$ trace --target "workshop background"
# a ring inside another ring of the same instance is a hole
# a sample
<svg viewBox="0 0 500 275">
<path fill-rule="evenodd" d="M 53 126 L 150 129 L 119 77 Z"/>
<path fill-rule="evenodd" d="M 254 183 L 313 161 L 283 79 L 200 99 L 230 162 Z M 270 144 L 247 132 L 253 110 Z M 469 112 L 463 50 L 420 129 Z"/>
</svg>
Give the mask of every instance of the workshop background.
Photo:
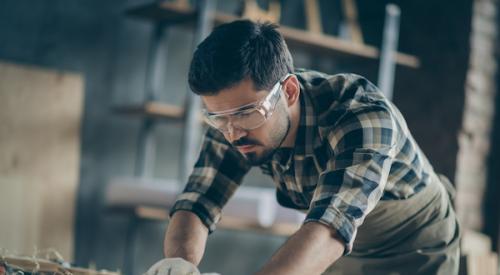
<svg viewBox="0 0 500 275">
<path fill-rule="evenodd" d="M 496 112 L 499 101 L 497 96 L 499 50 L 498 29 L 499 0 L 416 1 L 308 0 L 258 1 L 259 9 L 255 10 L 254 1 L 166 1 L 178 9 L 170 14 L 165 3 L 142 0 L 53 0 L 49 1 L 1 0 L 0 5 L 0 247 L 0 253 L 31 254 L 35 246 L 41 249 L 53 248 L 77 266 L 121 271 L 126 274 L 140 274 L 162 257 L 163 236 L 167 224 L 160 208 L 116 207 L 110 203 L 110 187 L 151 181 L 168 184 L 185 177 L 188 172 L 183 165 L 191 160 L 189 144 L 199 142 L 199 129 L 185 129 L 190 113 L 183 108 L 195 106 L 187 84 L 187 71 L 195 44 L 220 20 L 201 16 L 212 6 L 218 14 L 258 16 L 262 9 L 279 10 L 279 23 L 291 29 L 289 45 L 297 67 L 310 68 L 328 73 L 351 72 L 361 74 L 376 84 L 380 75 L 379 50 L 383 43 L 387 4 L 394 3 L 400 10 L 398 52 L 394 77 L 393 100 L 405 117 L 411 131 L 437 171 L 448 176 L 457 187 L 456 207 L 464 227 L 464 261 L 468 274 L 497 265 L 494 251 L 498 251 L 500 148 L 497 143 L 500 133 L 500 120 Z M 287 238 L 281 234 L 242 224 L 231 228 L 220 227 L 209 239 L 200 271 L 227 274 L 250 274 L 262 266 Z M 272 181 L 253 169 L 243 185 L 272 189 Z M 292 34 L 298 29 L 303 39 Z M 171 20 L 161 21 L 171 15 Z"/>
</svg>

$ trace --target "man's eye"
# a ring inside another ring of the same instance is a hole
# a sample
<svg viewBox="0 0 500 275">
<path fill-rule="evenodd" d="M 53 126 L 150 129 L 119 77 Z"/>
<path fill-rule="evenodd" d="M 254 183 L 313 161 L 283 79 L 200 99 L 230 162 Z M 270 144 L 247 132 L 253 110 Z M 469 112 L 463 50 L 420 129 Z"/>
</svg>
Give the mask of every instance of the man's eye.
<svg viewBox="0 0 500 275">
<path fill-rule="evenodd" d="M 223 117 L 214 117 L 216 118 L 212 118 L 212 121 L 216 123 L 225 123 L 227 122 L 227 118 Z"/>
<path fill-rule="evenodd" d="M 237 115 L 237 117 L 242 118 L 248 117 L 252 114 L 250 113 L 241 113 Z"/>
</svg>

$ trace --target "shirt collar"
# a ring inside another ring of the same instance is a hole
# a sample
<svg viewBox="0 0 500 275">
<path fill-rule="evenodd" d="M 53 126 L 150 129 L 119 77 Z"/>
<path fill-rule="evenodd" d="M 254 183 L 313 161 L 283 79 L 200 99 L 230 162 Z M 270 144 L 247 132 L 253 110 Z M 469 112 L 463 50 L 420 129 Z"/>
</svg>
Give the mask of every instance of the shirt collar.
<svg viewBox="0 0 500 275">
<path fill-rule="evenodd" d="M 300 104 L 301 108 L 300 113 L 300 119 L 295 142 L 295 158 L 300 159 L 305 157 L 314 155 L 314 148 L 320 144 L 319 135 L 318 137 L 317 119 L 314 110 L 313 104 L 309 96 L 310 96 L 301 83 Z"/>
<path fill-rule="evenodd" d="M 304 86 L 300 83 L 301 92 L 299 96 L 300 104 L 300 113 L 299 124 L 296 135 L 295 144 L 293 150 L 293 154 L 288 154 L 282 150 L 283 148 L 278 149 L 274 160 L 281 164 L 286 170 L 292 165 L 292 160 L 297 161 L 301 161 L 307 157 L 314 156 L 315 149 L 321 146 L 321 140 L 318 134 L 317 121 L 312 101 Z"/>
</svg>

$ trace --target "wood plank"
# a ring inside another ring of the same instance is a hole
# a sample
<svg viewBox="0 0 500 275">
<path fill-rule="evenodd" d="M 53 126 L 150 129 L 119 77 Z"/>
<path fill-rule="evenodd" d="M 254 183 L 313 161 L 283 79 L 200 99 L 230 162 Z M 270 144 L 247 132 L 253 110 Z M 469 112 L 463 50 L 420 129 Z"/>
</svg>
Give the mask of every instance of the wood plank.
<svg viewBox="0 0 500 275">
<path fill-rule="evenodd" d="M 319 34 L 323 33 L 322 22 L 321 17 L 318 0 L 305 0 L 305 5 L 307 28 L 310 32 L 317 34 Z"/>
<path fill-rule="evenodd" d="M 36 273 L 42 272 L 43 273 L 57 273 L 60 269 L 60 265 L 54 262 L 48 260 L 42 259 L 32 258 L 34 257 L 1 255 L 0 262 L 8 265 L 17 267 L 25 271 L 36 271 Z"/>
<path fill-rule="evenodd" d="M 473 231 L 469 229 L 463 230 L 461 241 L 461 254 L 465 255 L 465 259 L 464 263 L 466 267 L 464 270 L 467 275 L 492 275 L 497 274 L 498 266 L 498 259 L 497 254 L 491 251 L 492 244 L 490 238 L 486 235 L 480 232 Z"/>
<path fill-rule="evenodd" d="M 261 8 L 255 0 L 244 0 L 244 11 L 242 17 L 257 21 L 264 21 L 279 22 L 281 14 L 281 10 L 279 1 L 269 1 L 269 10 L 265 10 Z"/>
<path fill-rule="evenodd" d="M 342 4 L 347 23 L 351 37 L 352 40 L 356 43 L 364 44 L 364 42 L 362 32 L 358 22 L 358 16 L 357 7 L 355 1 L 356 0 L 342 0 Z"/>
<path fill-rule="evenodd" d="M 255 223 L 247 221 L 233 217 L 229 217 L 223 216 L 219 223 L 218 222 L 218 227 L 226 229 L 239 230 L 245 230 L 260 233 L 276 235 L 281 236 L 289 236 L 296 232 L 299 228 L 301 224 L 281 223 L 276 223 L 269 227 L 263 227 Z M 159 220 L 164 221 L 169 219 L 168 210 L 161 208 L 149 207 L 143 206 L 139 206 L 134 209 L 134 213 L 139 217 L 144 219 Z"/>
<path fill-rule="evenodd" d="M 27 66 L 5 63 L 0 63 L 0 117 L 3 121 L 0 125 L 0 195 L 0 246 L 14 253 L 33 255 L 35 246 L 41 249 L 53 248 L 59 251 L 66 260 L 71 261 L 73 254 L 75 201 L 79 177 L 80 147 L 80 125 L 82 112 L 84 88 L 82 75 Z"/>
<path fill-rule="evenodd" d="M 466 255 L 467 275 L 497 275 L 498 267 L 498 258 L 496 253 L 491 252 L 484 254 L 470 254 Z"/>
<path fill-rule="evenodd" d="M 105 270 L 99 270 L 82 268 L 74 267 L 64 267 L 60 264 L 53 261 L 45 258 L 41 255 L 36 255 L 36 257 L 1 255 L 0 253 L 0 264 L 4 264 L 13 267 L 18 268 L 25 272 L 29 272 L 31 274 L 61 274 L 84 275 L 120 275 L 120 272 L 113 272 Z"/>
<path fill-rule="evenodd" d="M 180 120 L 184 118 L 184 108 L 177 106 L 165 103 L 159 102 L 147 102 L 147 103 L 131 105 L 123 106 L 118 106 L 113 108 L 116 112 L 124 114 L 145 116 L 147 117 L 154 118 L 172 120 Z"/>
<path fill-rule="evenodd" d="M 195 9 L 187 5 L 182 4 L 182 2 L 178 3 L 161 1 L 137 6 L 127 9 L 125 13 L 130 16 L 142 19 L 147 19 L 151 20 L 160 21 L 167 23 L 173 24 L 178 23 L 185 23 L 194 22 L 197 18 L 197 13 Z"/>
</svg>

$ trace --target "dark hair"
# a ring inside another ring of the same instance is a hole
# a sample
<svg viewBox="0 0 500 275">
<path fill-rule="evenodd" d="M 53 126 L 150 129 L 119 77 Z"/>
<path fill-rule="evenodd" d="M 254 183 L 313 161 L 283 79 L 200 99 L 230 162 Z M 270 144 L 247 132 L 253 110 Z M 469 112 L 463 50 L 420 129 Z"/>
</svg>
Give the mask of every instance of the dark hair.
<svg viewBox="0 0 500 275">
<path fill-rule="evenodd" d="M 249 76 L 252 81 L 256 90 L 269 89 L 286 74 L 293 72 L 293 61 L 287 46 L 282 36 L 277 30 L 278 26 L 271 23 L 253 22 L 249 20 L 239 20 L 216 27 L 213 31 L 203 42 L 198 45 L 190 65 L 188 80 L 190 87 L 194 93 L 201 95 L 216 95 L 220 90 L 232 87 Z"/>
</svg>

